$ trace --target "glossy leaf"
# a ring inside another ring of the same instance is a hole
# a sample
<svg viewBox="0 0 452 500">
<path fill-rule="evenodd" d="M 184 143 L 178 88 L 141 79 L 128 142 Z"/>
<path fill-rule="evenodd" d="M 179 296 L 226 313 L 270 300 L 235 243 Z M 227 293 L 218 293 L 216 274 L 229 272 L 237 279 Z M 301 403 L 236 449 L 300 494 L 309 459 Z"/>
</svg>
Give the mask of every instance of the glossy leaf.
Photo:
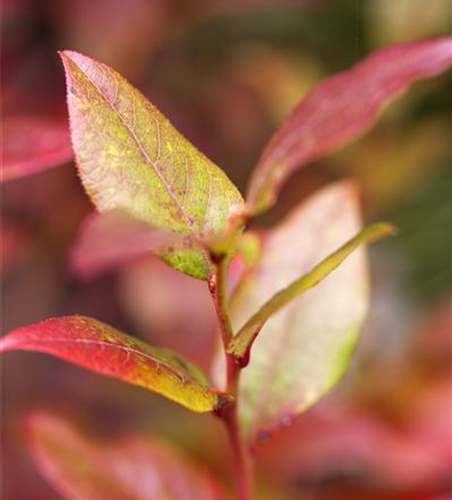
<svg viewBox="0 0 452 500">
<path fill-rule="evenodd" d="M 34 325 L 17 329 L 0 340 L 0 351 L 20 350 L 47 353 L 98 373 L 122 380 L 160 394 L 195 412 L 208 412 L 214 410 L 225 401 L 224 397 L 210 389 L 204 375 L 194 366 L 173 352 L 155 348 L 123 333 L 95 319 L 79 316 L 67 316 L 47 320 Z"/>
<path fill-rule="evenodd" d="M 248 364 L 250 350 L 257 336 L 269 318 L 310 289 L 317 285 L 339 266 L 355 250 L 362 245 L 371 243 L 386 236 L 395 234 L 395 227 L 386 223 L 376 223 L 364 229 L 340 248 L 317 265 L 311 270 L 285 288 L 279 291 L 268 301 L 250 318 L 237 334 L 229 345 L 228 352 L 234 355 L 241 364 Z"/>
<path fill-rule="evenodd" d="M 441 73 L 452 65 L 452 37 L 443 37 L 422 42 L 396 45 L 377 51 L 347 71 L 329 78 L 312 91 L 293 111 L 273 136 L 262 154 L 251 180 L 247 200 L 253 212 L 261 212 L 274 204 L 282 185 L 293 172 L 305 165 L 335 151 L 360 136 L 377 118 L 382 109 L 393 99 L 402 93 L 417 80 L 432 77 Z"/>
<path fill-rule="evenodd" d="M 264 439 L 276 428 L 289 424 L 294 417 L 320 399 L 338 380 L 345 370 L 354 347 L 368 306 L 368 292 L 367 271 L 363 249 L 358 249 L 333 273 L 316 286 L 268 319 L 254 343 L 251 360 L 241 377 L 240 417 L 246 433 L 251 440 Z M 280 290 L 292 284 L 294 276 L 305 274 L 360 230 L 360 221 L 357 191 L 352 183 L 340 182 L 318 192 L 299 207 L 278 227 L 263 237 L 260 260 L 254 271 L 248 273 L 235 294 L 231 304 L 232 321 L 236 331 L 243 327 L 247 320 Z"/>
<path fill-rule="evenodd" d="M 18 115 L 4 118 L 3 120 L 1 158 L 0 181 L 6 181 L 27 176 L 59 165 L 69 161 L 73 158 L 68 126 L 66 121 L 53 117 Z"/>
<path fill-rule="evenodd" d="M 46 413 L 35 413 L 28 417 L 26 424 L 28 435 L 28 442 L 38 469 L 54 488 L 68 500 L 224 500 L 226 496 L 221 488 L 207 472 L 167 445 L 150 437 L 138 436 L 127 437 L 112 443 L 105 444 L 83 437 L 73 426 L 61 419 Z"/>
<path fill-rule="evenodd" d="M 75 52 L 61 52 L 66 74 L 72 139 L 81 178 L 87 192 L 100 212 L 118 209 L 126 211 L 135 217 L 152 225 L 195 240 L 209 238 L 226 231 L 230 217 L 243 205 L 242 196 L 223 172 L 174 129 L 170 123 L 162 114 L 119 74 L 107 66 Z M 199 246 L 188 251 L 184 248 L 176 249 L 166 255 L 167 262 L 174 267 L 197 278 L 207 279 L 211 265 L 206 251 Z"/>
<path fill-rule="evenodd" d="M 173 233 L 169 233 L 151 226 L 147 223 L 134 218 L 123 212 L 114 210 L 101 214 L 92 214 L 83 223 L 73 247 L 70 258 L 70 265 L 75 274 L 82 278 L 90 278 L 98 275 L 139 255 L 152 252 L 158 253 L 164 251 L 169 247 L 180 244 L 181 237 Z"/>
</svg>

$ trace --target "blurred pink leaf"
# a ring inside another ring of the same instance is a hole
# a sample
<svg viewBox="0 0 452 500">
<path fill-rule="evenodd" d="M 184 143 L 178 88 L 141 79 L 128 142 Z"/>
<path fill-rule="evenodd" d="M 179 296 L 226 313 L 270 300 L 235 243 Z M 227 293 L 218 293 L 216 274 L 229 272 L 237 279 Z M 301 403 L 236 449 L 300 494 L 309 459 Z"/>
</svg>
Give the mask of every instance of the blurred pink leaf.
<svg viewBox="0 0 452 500">
<path fill-rule="evenodd" d="M 226 497 L 222 489 L 207 472 L 167 445 L 149 437 L 127 437 L 110 444 L 102 444 L 82 436 L 68 423 L 57 417 L 44 413 L 33 413 L 26 421 L 28 433 L 28 442 L 37 466 L 43 475 L 55 489 L 68 500 L 225 500 Z"/>
<path fill-rule="evenodd" d="M 314 288 L 268 319 L 253 346 L 252 359 L 242 375 L 240 409 L 242 423 L 247 434 L 253 440 L 266 439 L 273 430 L 289 424 L 299 414 L 317 401 L 334 386 L 347 367 L 356 342 L 368 305 L 367 269 L 363 249 L 359 248 L 342 265 Z M 361 225 L 357 191 L 352 183 L 342 182 L 326 188 L 315 194 L 294 211 L 282 224 L 263 237 L 260 260 L 255 269 L 247 274 L 234 295 L 231 305 L 232 320 L 236 331 L 277 292 L 291 284 L 295 276 L 305 274 L 358 231 Z"/>
<path fill-rule="evenodd" d="M 30 175 L 59 165 L 69 161 L 73 158 L 73 154 L 67 121 L 53 117 L 19 115 L 3 118 L 0 181 L 6 181 Z"/>
<path fill-rule="evenodd" d="M 70 265 L 75 274 L 82 278 L 90 278 L 110 269 L 140 255 L 181 243 L 181 237 L 173 233 L 168 233 L 149 224 L 120 211 L 111 211 L 103 214 L 94 213 L 84 221 L 74 244 L 70 258 Z"/>
<path fill-rule="evenodd" d="M 163 115 L 117 72 L 105 65 L 75 52 L 67 51 L 60 53 L 65 68 L 69 111 L 73 143 L 80 176 L 86 191 L 100 212 L 117 209 L 126 211 L 132 216 L 152 225 L 190 238 L 194 241 L 222 234 L 228 226 L 229 219 L 243 203 L 241 195 L 222 170 L 210 161 L 176 130 Z M 165 260 L 177 269 L 199 279 L 208 279 L 212 271 L 208 253 L 199 245 L 189 249 L 175 249 L 167 254 Z"/>
<path fill-rule="evenodd" d="M 443 449 L 450 446 L 450 431 L 443 434 L 443 445 L 438 449 L 435 442 L 422 442 L 421 435 L 408 429 L 397 428 L 371 414 L 356 410 L 344 408 L 338 401 L 333 401 L 328 404 L 322 404 L 307 414 L 292 427 L 276 436 L 273 442 L 260 449 L 261 464 L 266 472 L 285 482 L 298 478 L 302 474 L 306 477 L 330 477 L 346 468 L 358 471 L 389 491 L 420 490 L 435 484 L 442 485 L 450 470 L 450 451 L 448 459 L 443 453 Z M 279 454 L 285 457 L 284 461 L 276 459 Z M 303 446 L 297 446 L 293 444 L 302 442 Z"/>
<path fill-rule="evenodd" d="M 361 135 L 376 119 L 384 107 L 417 80 L 432 77 L 441 73 L 452 65 L 452 37 L 443 37 L 432 40 L 415 43 L 395 45 L 376 52 L 346 72 L 333 76 L 322 83 L 307 96 L 292 112 L 287 119 L 271 138 L 260 159 L 251 179 L 247 201 L 253 211 L 260 212 L 273 205 L 284 182 L 295 170 L 340 148 Z"/>
<path fill-rule="evenodd" d="M 206 378 L 199 369 L 175 353 L 162 349 L 158 349 L 125 334 L 95 319 L 79 316 L 68 316 L 51 319 L 26 327 L 15 330 L 0 340 L 0 352 L 18 350 L 42 352 L 52 355 L 95 372 L 125 381 L 131 384 L 140 386 L 164 396 L 195 412 L 207 412 L 212 411 L 225 402 L 224 398 L 208 386 Z"/>
</svg>

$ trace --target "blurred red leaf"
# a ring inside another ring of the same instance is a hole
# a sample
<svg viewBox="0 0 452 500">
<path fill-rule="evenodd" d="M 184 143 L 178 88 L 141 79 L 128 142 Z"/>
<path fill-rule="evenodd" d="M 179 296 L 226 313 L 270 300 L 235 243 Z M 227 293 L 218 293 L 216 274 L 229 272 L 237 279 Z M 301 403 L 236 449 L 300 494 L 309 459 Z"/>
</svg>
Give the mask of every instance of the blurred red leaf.
<svg viewBox="0 0 452 500">
<path fill-rule="evenodd" d="M 67 120 L 58 118 L 34 115 L 19 115 L 3 118 L 1 159 L 0 180 L 5 181 L 30 175 L 62 164 L 71 160 L 73 155 Z"/>
<path fill-rule="evenodd" d="M 451 65 L 452 51 L 452 37 L 443 37 L 437 39 L 416 43 L 395 45 L 376 52 L 346 72 L 333 76 L 322 83 L 307 96 L 294 110 L 271 138 L 260 159 L 251 179 L 247 200 L 253 210 L 261 212 L 273 204 L 283 183 L 295 170 L 340 148 L 361 135 L 373 122 L 387 103 L 402 93 L 417 80 L 432 77 L 441 73 Z"/>
<path fill-rule="evenodd" d="M 224 398 L 208 387 L 208 382 L 199 369 L 171 351 L 155 348 L 94 319 L 78 316 L 69 316 L 54 318 L 26 327 L 15 330 L 0 340 L 0 352 L 15 350 L 33 351 L 46 353 L 83 367 L 89 370 L 122 380 L 131 384 L 140 386 L 164 396 L 195 412 L 209 412 L 224 402 Z"/>
<path fill-rule="evenodd" d="M 224 500 L 226 497 L 220 486 L 199 466 L 191 463 L 169 446 L 148 437 L 128 437 L 107 445 L 101 444 L 82 436 L 68 423 L 54 416 L 43 413 L 35 413 L 27 418 L 28 441 L 37 466 L 41 472 L 54 488 L 68 500 Z"/>
</svg>

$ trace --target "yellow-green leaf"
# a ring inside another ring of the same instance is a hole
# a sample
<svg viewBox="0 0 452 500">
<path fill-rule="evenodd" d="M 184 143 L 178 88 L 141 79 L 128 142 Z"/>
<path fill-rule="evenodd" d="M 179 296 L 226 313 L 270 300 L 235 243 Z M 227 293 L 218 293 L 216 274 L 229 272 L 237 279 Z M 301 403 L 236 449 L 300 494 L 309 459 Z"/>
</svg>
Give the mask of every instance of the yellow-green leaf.
<svg viewBox="0 0 452 500">
<path fill-rule="evenodd" d="M 68 103 L 73 145 L 82 182 L 88 194 L 100 212 L 116 209 L 125 210 L 135 217 L 158 227 L 180 234 L 190 240 L 194 247 L 187 250 L 186 244 L 161 256 L 172 266 L 188 274 L 201 279 L 208 279 L 210 264 L 207 252 L 194 242 L 220 235 L 227 229 L 230 217 L 242 208 L 243 200 L 239 192 L 222 171 L 201 153 L 173 127 L 169 121 L 136 89 L 115 71 L 103 64 L 75 52 L 67 51 L 61 53 L 66 73 Z"/>
<path fill-rule="evenodd" d="M 160 394 L 195 412 L 207 412 L 215 410 L 225 402 L 225 397 L 209 387 L 207 380 L 199 369 L 178 355 L 168 350 L 158 349 L 123 333 L 110 326 L 91 318 L 79 316 L 56 317 L 30 326 L 15 330 L 0 340 L 0 352 L 16 350 L 33 351 L 49 354 L 98 373 L 122 380 Z"/>
</svg>

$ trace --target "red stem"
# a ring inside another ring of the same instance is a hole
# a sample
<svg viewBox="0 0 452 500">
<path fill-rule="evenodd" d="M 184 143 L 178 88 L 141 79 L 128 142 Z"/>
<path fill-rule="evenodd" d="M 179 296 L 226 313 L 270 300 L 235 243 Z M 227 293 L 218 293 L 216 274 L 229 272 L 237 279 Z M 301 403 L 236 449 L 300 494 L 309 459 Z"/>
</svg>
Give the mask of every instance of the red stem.
<svg viewBox="0 0 452 500">
<path fill-rule="evenodd" d="M 239 384 L 241 370 L 233 356 L 227 353 L 227 349 L 230 342 L 233 337 L 233 332 L 227 305 L 226 283 L 227 277 L 227 263 L 224 258 L 215 263 L 216 267 L 215 281 L 210 283 L 210 287 L 220 327 L 221 335 L 227 366 L 227 385 L 226 389 L 227 393 L 233 396 L 234 400 L 225 407 L 218 411 L 218 415 L 222 420 L 226 427 L 232 448 L 236 480 L 237 500 L 252 500 L 253 496 L 252 492 L 253 488 L 252 484 L 251 461 L 243 440 L 238 419 L 238 406 Z"/>
<path fill-rule="evenodd" d="M 252 500 L 252 490 L 251 467 L 251 463 L 241 435 L 237 416 L 237 405 L 234 401 L 221 416 L 226 426 L 232 448 L 236 482 L 237 496 L 238 500 Z"/>
</svg>

